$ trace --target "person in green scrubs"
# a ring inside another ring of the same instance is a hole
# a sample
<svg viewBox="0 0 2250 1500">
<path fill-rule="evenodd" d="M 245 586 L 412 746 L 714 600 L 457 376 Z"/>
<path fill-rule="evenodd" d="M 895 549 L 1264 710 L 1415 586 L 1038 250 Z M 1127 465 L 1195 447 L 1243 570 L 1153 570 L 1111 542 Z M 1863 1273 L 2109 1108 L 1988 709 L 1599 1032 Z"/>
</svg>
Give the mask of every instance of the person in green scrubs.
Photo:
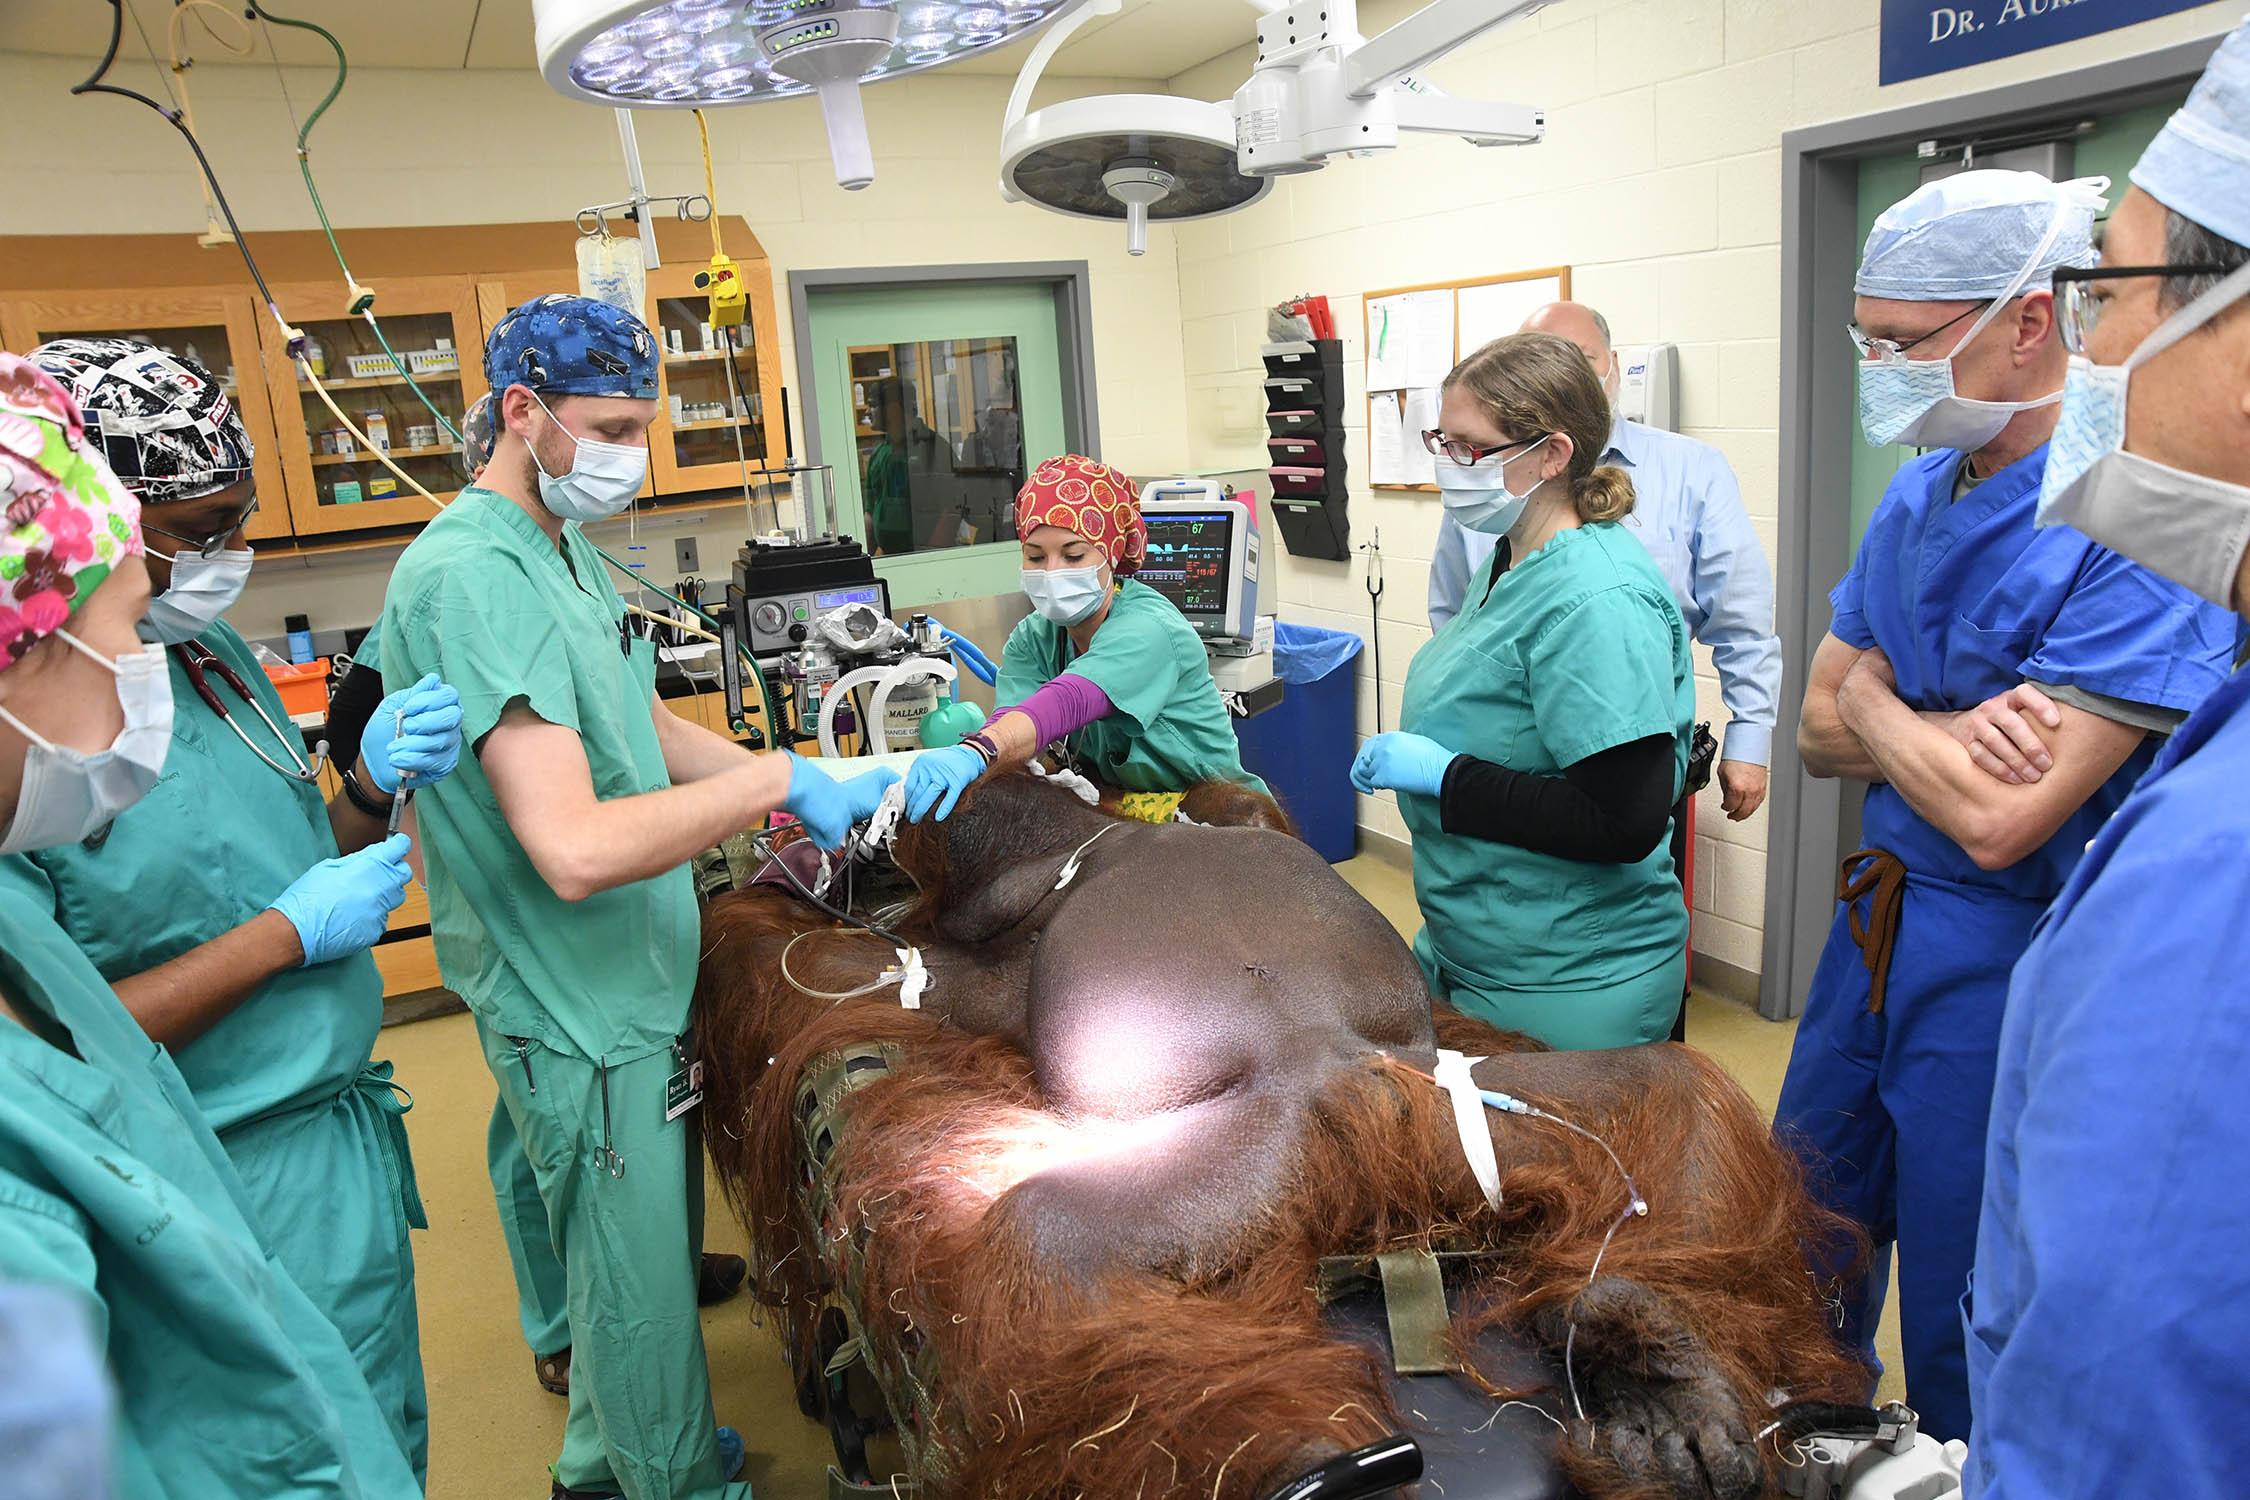
<svg viewBox="0 0 2250 1500">
<path fill-rule="evenodd" d="M 46 908 L 94 963 L 150 1038 L 168 1047 L 245 1183 L 264 1242 L 348 1342 L 418 1472 L 426 1472 L 428 1437 L 410 1229 L 426 1228 L 402 1119 L 410 1100 L 373 1053 L 381 1023 L 383 984 L 370 951 L 406 891 L 405 839 L 386 839 L 386 816 L 406 776 L 422 787 L 444 778 L 458 755 L 460 713 L 451 691 L 431 679 L 389 696 L 371 717 L 334 798 L 322 798 L 299 732 L 243 637 L 220 617 L 241 593 L 253 561 L 241 531 L 255 502 L 250 438 L 221 383 L 199 364 L 132 340 L 66 338 L 39 347 L 30 358 L 67 389 L 102 436 L 113 469 L 142 504 L 153 598 L 138 633 L 165 648 L 175 715 L 165 778 L 97 838 L 0 860 L 0 878 Z M 192 836 L 196 858 L 179 857 Z"/>
<path fill-rule="evenodd" d="M 60 1290 L 82 1304 L 117 1390 L 114 1465 L 118 1494 L 139 1499 L 404 1500 L 422 1493 L 418 1477 L 342 1336 L 265 1248 L 249 1195 L 168 1051 L 151 1041 L 46 907 L 0 882 L 0 1282 Z M 93 838 L 155 784 L 169 756 L 172 698 L 160 651 L 134 635 L 149 595 L 136 502 L 101 461 L 68 394 L 30 363 L 0 354 L 0 571 L 13 584 L 0 606 L 0 854 L 17 855 Z"/>
<path fill-rule="evenodd" d="M 385 601 L 380 652 L 386 682 L 402 686 L 435 671 L 460 691 L 467 754 L 455 776 L 417 796 L 437 958 L 446 983 L 468 1002 L 500 1094 L 494 1150 L 527 1158 L 547 1232 L 538 1252 L 561 1265 L 572 1357 L 568 1422 L 553 1473 L 555 1497 L 746 1498 L 740 1437 L 715 1428 L 697 1305 L 702 1160 L 690 1002 L 700 950 L 700 915 L 687 861 L 707 847 L 786 809 L 825 847 L 838 847 L 897 777 L 878 771 L 841 783 L 787 755 L 756 755 L 671 713 L 656 696 L 653 644 L 631 631 L 601 556 L 580 527 L 623 512 L 644 482 L 657 391 L 654 338 L 637 318 L 591 299 L 555 294 L 516 307 L 493 329 L 484 358 L 499 417 L 490 463 L 400 557 Z"/>
<path fill-rule="evenodd" d="M 1495 340 L 1462 362 L 1445 381 L 1439 428 L 1426 432 L 1446 510 L 1466 527 L 1502 537 L 1456 616 L 1410 663 L 1399 730 L 1369 739 L 1351 775 L 1360 792 L 1393 791 L 1411 833 L 1417 898 L 1425 920 L 1414 946 L 1435 995 L 1471 1015 L 1562 1048 L 1613 1047 L 1667 1038 L 1685 980 L 1688 919 L 1668 850 L 1670 814 L 1686 772 L 1695 703 L 1687 632 L 1677 606 L 1644 547 L 1621 529 L 1634 500 L 1623 470 L 1597 466 L 1612 420 L 1603 390 L 1581 350 L 1552 335 L 1528 332 Z"/>
<path fill-rule="evenodd" d="M 1155 801 L 1144 814 L 1129 798 L 1126 811 L 1168 820 L 1182 793 L 1202 781 L 1234 781 L 1264 793 L 1267 787 L 1241 765 L 1238 744 L 1199 635 L 1167 598 L 1130 577 L 1144 558 L 1147 534 L 1136 485 L 1123 472 L 1089 457 L 1066 455 L 1041 463 L 1018 493 L 1014 520 L 1023 551 L 1022 583 L 1035 611 L 1016 626 L 1005 645 L 995 692 L 1002 711 L 959 745 L 921 755 L 908 772 L 907 813 L 912 821 L 949 815 L 963 790 L 991 768 L 1022 765 L 1050 744 L 1063 743 L 1080 770 L 1094 780 Z"/>
</svg>

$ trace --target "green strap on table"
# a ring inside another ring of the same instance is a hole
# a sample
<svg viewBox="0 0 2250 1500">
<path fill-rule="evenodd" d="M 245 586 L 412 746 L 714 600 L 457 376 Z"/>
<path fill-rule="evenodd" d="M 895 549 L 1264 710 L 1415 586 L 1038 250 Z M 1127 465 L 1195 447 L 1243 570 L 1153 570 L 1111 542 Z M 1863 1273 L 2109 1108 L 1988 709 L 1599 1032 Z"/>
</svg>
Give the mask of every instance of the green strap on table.
<svg viewBox="0 0 2250 1500">
<path fill-rule="evenodd" d="M 1450 1343 L 1450 1315 L 1439 1261 L 1433 1253 L 1420 1249 L 1389 1252 L 1376 1256 L 1376 1267 L 1381 1280 L 1395 1368 L 1402 1375 L 1441 1374 L 1457 1366 Z"/>
</svg>

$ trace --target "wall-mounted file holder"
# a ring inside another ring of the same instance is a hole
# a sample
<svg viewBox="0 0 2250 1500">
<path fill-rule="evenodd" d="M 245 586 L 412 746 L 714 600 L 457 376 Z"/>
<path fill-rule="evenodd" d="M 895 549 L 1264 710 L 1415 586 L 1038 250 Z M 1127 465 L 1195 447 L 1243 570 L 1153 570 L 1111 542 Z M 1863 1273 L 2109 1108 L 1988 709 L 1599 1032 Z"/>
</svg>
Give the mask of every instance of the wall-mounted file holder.
<svg viewBox="0 0 2250 1500">
<path fill-rule="evenodd" d="M 1273 513 L 1286 547 L 1295 556 L 1342 562 L 1350 557 L 1345 445 L 1342 418 L 1343 375 L 1339 340 L 1317 340 L 1270 344 L 1263 347 Z"/>
</svg>

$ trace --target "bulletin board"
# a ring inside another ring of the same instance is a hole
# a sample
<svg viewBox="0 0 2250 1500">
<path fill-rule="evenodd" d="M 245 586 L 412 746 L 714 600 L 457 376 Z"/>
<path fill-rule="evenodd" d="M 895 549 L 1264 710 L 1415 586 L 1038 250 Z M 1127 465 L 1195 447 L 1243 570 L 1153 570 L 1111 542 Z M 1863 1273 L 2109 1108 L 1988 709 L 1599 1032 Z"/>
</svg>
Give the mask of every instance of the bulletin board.
<svg viewBox="0 0 2250 1500">
<path fill-rule="evenodd" d="M 1540 268 L 1491 277 L 1370 291 L 1363 294 L 1363 330 L 1368 396 L 1369 485 L 1374 489 L 1435 492 L 1433 462 L 1421 442 L 1421 431 L 1437 425 L 1438 387 L 1459 360 L 1500 335 L 1515 332 L 1533 309 L 1571 296 L 1571 270 L 1567 266 Z"/>
</svg>

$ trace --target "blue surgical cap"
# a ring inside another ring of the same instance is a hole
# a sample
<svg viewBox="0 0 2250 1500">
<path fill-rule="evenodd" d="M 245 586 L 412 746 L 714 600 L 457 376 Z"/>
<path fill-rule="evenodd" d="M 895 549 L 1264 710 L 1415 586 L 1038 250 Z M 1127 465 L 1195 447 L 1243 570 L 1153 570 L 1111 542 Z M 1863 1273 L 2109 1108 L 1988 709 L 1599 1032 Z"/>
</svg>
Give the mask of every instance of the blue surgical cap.
<svg viewBox="0 0 2250 1500">
<path fill-rule="evenodd" d="M 1855 281 L 1855 294 L 1879 299 L 1909 301 L 1978 301 L 2050 288 L 2054 269 L 2094 265 L 2097 257 L 2091 234 L 2109 182 L 2102 177 L 2057 184 L 2034 172 L 1982 169 L 1959 173 L 1925 185 L 1881 214 L 1869 235 Z M 2048 241 L 2058 210 L 2065 216 L 2059 232 Z M 2036 256 L 2030 276 L 2017 281 Z"/>
<path fill-rule="evenodd" d="M 556 293 L 531 299 L 507 313 L 489 336 L 485 352 L 485 374 L 494 393 L 520 383 L 542 393 L 655 399 L 658 394 L 655 340 L 641 320 L 604 302 L 582 296 Z"/>
<path fill-rule="evenodd" d="M 2182 108 L 2173 115 L 2130 173 L 2132 182 L 2169 209 L 2239 245 L 2250 245 L 2250 20 L 2226 37 Z"/>
</svg>

